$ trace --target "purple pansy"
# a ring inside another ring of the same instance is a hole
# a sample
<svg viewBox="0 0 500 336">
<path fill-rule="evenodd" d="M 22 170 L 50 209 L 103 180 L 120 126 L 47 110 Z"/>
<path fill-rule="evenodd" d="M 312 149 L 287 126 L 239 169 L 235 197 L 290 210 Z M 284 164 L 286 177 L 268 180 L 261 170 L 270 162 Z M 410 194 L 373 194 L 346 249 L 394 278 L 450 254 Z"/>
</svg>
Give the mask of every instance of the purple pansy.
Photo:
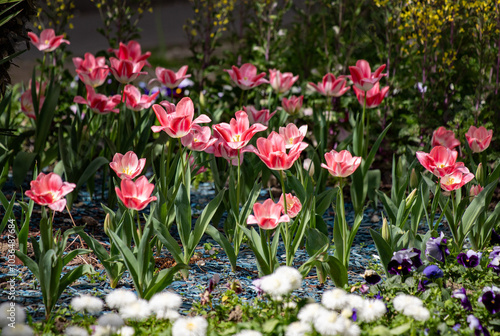
<svg viewBox="0 0 500 336">
<path fill-rule="evenodd" d="M 431 238 L 427 241 L 426 246 L 426 250 L 425 254 L 428 260 L 432 261 L 436 260 L 440 262 L 445 262 L 445 257 L 450 254 L 446 244 L 447 244 L 447 240 L 444 236 L 443 232 L 441 232 L 440 237 L 436 238 Z"/>
<path fill-rule="evenodd" d="M 362 276 L 367 283 L 371 285 L 374 285 L 380 282 L 381 281 L 381 277 L 380 276 L 376 271 L 372 270 L 365 270 L 364 274 Z"/>
<path fill-rule="evenodd" d="M 395 252 L 388 265 L 388 273 L 393 274 L 405 275 L 409 274 L 413 267 L 417 268 L 422 265 L 420 257 L 420 250 L 414 248 L 411 250 L 405 249 Z"/>
<path fill-rule="evenodd" d="M 476 252 L 472 250 L 470 250 L 465 253 L 461 252 L 463 253 L 458 254 L 457 259 L 459 264 L 467 268 L 473 268 L 479 265 L 482 254 L 481 252 Z"/>
<path fill-rule="evenodd" d="M 437 266 L 435 265 L 429 265 L 423 270 L 423 274 L 429 279 L 437 279 L 443 277 L 444 275 L 443 271 Z"/>
<path fill-rule="evenodd" d="M 467 297 L 465 288 L 461 288 L 461 289 L 456 290 L 452 293 L 452 297 L 460 299 L 462 305 L 464 309 L 468 311 L 472 311 L 472 307 L 471 303 Z"/>
<path fill-rule="evenodd" d="M 467 321 L 469 324 L 469 328 L 475 332 L 473 333 L 477 336 L 482 335 L 486 336 L 490 336 L 490 334 L 487 329 L 482 326 L 480 321 L 474 315 L 470 315 L 467 317 Z"/>
<path fill-rule="evenodd" d="M 489 254 L 489 258 L 492 259 L 493 259 L 498 256 L 500 256 L 500 246 L 495 246 L 494 248 L 493 246 L 493 251 Z"/>
<path fill-rule="evenodd" d="M 500 289 L 495 286 L 490 286 L 492 287 L 485 287 L 483 290 L 483 295 L 477 301 L 482 302 L 486 309 L 492 314 L 496 314 L 496 313 L 500 312 Z"/>
<path fill-rule="evenodd" d="M 498 274 L 500 274 L 500 256 L 496 256 L 496 257 L 492 259 L 490 263 L 489 263 L 487 267 L 493 268 L 494 271 Z"/>
</svg>

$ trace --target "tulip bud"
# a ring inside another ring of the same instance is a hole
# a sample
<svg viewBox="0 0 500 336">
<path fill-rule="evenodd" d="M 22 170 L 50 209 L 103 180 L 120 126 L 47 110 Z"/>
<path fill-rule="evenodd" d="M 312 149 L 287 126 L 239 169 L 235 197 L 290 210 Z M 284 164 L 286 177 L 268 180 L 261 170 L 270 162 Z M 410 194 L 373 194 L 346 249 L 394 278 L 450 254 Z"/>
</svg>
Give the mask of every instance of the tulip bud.
<svg viewBox="0 0 500 336">
<path fill-rule="evenodd" d="M 417 189 L 415 189 L 417 188 L 413 189 L 411 193 L 407 196 L 406 201 L 406 210 L 408 210 L 412 205 L 414 200 L 415 200 Z"/>
<path fill-rule="evenodd" d="M 483 182 L 484 174 L 485 173 L 484 170 L 482 163 L 479 163 L 479 164 L 476 171 L 476 179 L 479 183 Z"/>
<path fill-rule="evenodd" d="M 389 241 L 390 239 L 390 235 L 388 223 L 386 218 L 384 216 L 383 220 L 382 229 L 382 236 L 385 241 Z"/>
<path fill-rule="evenodd" d="M 309 158 L 306 158 L 303 163 L 303 168 L 308 172 L 311 177 L 314 175 L 314 165 L 313 161 Z"/>
<path fill-rule="evenodd" d="M 418 186 L 419 180 L 418 182 L 418 177 L 417 172 L 416 174 L 414 167 L 410 175 L 410 186 L 411 188 L 415 188 Z"/>
<path fill-rule="evenodd" d="M 484 188 L 479 185 L 472 185 L 470 191 L 470 197 L 473 198 L 478 196 L 479 194 Z"/>
<path fill-rule="evenodd" d="M 199 101 L 201 108 L 205 108 L 206 104 L 206 102 L 203 92 L 200 92 Z"/>
<path fill-rule="evenodd" d="M 111 219 L 110 214 L 108 213 L 105 218 L 104 223 L 104 231 L 109 238 L 109 230 L 114 231 L 114 228 L 113 223 Z"/>
</svg>

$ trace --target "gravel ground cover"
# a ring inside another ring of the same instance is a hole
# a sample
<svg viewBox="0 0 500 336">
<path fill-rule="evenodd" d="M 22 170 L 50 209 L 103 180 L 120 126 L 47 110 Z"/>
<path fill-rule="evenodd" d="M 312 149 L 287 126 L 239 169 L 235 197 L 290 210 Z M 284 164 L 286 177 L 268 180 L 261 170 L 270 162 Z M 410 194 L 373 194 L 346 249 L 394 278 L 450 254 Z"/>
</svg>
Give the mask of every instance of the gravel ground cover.
<svg viewBox="0 0 500 336">
<path fill-rule="evenodd" d="M 213 276 L 220 276 L 219 290 L 215 292 L 214 299 L 215 304 L 219 300 L 217 293 L 222 293 L 225 286 L 235 281 L 239 282 L 243 291 L 240 295 L 243 300 L 252 300 L 257 294 L 252 288 L 252 281 L 259 277 L 253 252 L 244 246 L 238 257 L 238 269 L 233 273 L 227 256 L 218 244 L 205 234 L 191 261 L 190 277 L 186 280 L 179 276 L 167 289 L 183 295 L 184 300 L 183 309 L 188 311 L 194 301 L 198 300 Z M 369 228 L 380 228 L 382 221 L 381 208 L 367 208 L 360 228 L 355 239 L 350 258 L 349 279 L 351 285 L 363 281 L 362 274 L 371 265 L 379 264 L 377 252 L 369 232 Z M 78 294 L 90 294 L 103 297 L 112 290 L 106 278 L 106 274 L 93 254 L 76 260 L 77 263 L 67 267 L 74 267 L 83 262 L 90 262 L 98 272 L 94 275 L 82 277 L 65 291 L 58 303 L 58 308 L 66 308 L 73 297 Z M 104 216 L 99 197 L 92 200 L 86 192 L 80 192 L 79 199 L 74 205 L 72 215 L 77 226 L 86 224 L 86 231 L 98 239 L 105 245 L 109 246 L 109 241 L 102 229 Z M 29 270 L 21 265 L 15 265 L 16 293 L 17 302 L 25 306 L 32 318 L 38 320 L 44 318 L 44 310 L 41 293 L 35 279 Z M 301 297 L 309 297 L 319 302 L 323 291 L 335 287 L 329 278 L 324 285 L 319 282 L 314 269 L 305 279 L 304 284 L 295 294 Z M 200 214 L 205 205 L 216 195 L 212 183 L 201 183 L 198 189 L 193 189 L 191 197 L 194 218 Z M 64 229 L 73 226 L 67 212 L 57 215 L 53 227 Z M 173 262 L 168 251 L 164 248 L 157 257 L 157 267 L 162 268 L 171 266 Z M 36 206 L 30 224 L 30 236 L 37 236 L 37 221 L 40 217 L 40 208 Z M 301 266 L 309 257 L 304 249 L 298 249 L 294 263 L 295 268 Z M 331 207 L 323 214 L 331 236 L 334 220 L 334 211 Z M 133 281 L 126 271 L 117 288 L 133 289 Z M 0 277 L 0 284 L 3 298 L 5 293 L 6 281 L 12 274 L 2 270 Z M 354 219 L 354 212 L 351 205 L 346 203 L 346 218 L 350 225 Z M 282 242 L 278 249 L 279 260 L 284 262 L 285 250 Z M 77 238 L 71 244 L 79 245 L 83 243 Z M 261 196 L 267 195 L 268 191 L 263 189 Z M 3 246 L 5 237 L 0 237 Z M 2 256 L 2 262 L 7 261 Z"/>
</svg>

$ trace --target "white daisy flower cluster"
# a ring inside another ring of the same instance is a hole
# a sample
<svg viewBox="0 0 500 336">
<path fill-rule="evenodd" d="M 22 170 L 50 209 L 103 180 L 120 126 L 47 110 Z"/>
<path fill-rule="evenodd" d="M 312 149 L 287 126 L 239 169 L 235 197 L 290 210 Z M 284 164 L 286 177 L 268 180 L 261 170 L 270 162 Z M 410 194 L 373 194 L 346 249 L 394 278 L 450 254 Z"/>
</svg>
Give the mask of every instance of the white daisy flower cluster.
<svg viewBox="0 0 500 336">
<path fill-rule="evenodd" d="M 154 315 L 159 319 L 167 319 L 171 321 L 177 320 L 180 316 L 178 312 L 182 303 L 182 298 L 177 294 L 170 292 L 157 293 L 148 301 L 138 298 L 135 293 L 123 289 L 119 289 L 112 292 L 106 296 L 106 303 L 110 308 L 118 310 L 120 317 L 127 320 L 139 321 L 147 319 L 149 316 Z"/>
<path fill-rule="evenodd" d="M 199 316 L 194 317 L 182 317 L 177 319 L 173 325 L 172 330 L 172 336 L 205 336 L 207 331 L 208 323 L 205 318 Z"/>
<path fill-rule="evenodd" d="M 32 329 L 27 325 L 25 323 L 26 318 L 26 314 L 22 306 L 14 302 L 5 302 L 0 305 L 0 335 L 10 336 L 14 335 L 31 336 L 34 334 Z"/>
<path fill-rule="evenodd" d="M 101 299 L 94 296 L 88 295 L 82 295 L 72 299 L 70 304 L 73 309 L 78 312 L 91 314 L 96 315 L 100 313 L 103 309 L 104 303 Z"/>
<path fill-rule="evenodd" d="M 133 336 L 135 333 L 133 328 L 125 325 L 125 320 L 138 321 L 142 321 L 147 319 L 154 314 L 157 319 L 166 319 L 172 321 L 176 321 L 180 316 L 179 312 L 182 302 L 182 298 L 177 294 L 169 292 L 157 293 L 148 301 L 143 299 L 139 299 L 134 292 L 122 289 L 118 289 L 108 294 L 105 299 L 107 306 L 112 309 L 116 309 L 119 313 L 110 313 L 103 315 L 98 318 L 97 323 L 93 328 L 92 336 L 108 336 L 112 335 L 127 336 Z M 88 295 L 83 295 L 71 300 L 71 307 L 76 311 L 84 313 L 97 314 L 103 310 L 104 303 L 101 299 Z M 79 327 L 71 326 L 66 329 L 65 336 L 89 336 L 87 330 Z M 195 335 L 205 335 L 203 334 L 194 334 Z"/>
<path fill-rule="evenodd" d="M 298 315 L 299 322 L 290 324 L 286 332 L 286 336 L 302 336 L 314 329 L 323 336 L 337 335 L 348 336 L 358 336 L 361 332 L 360 327 L 353 321 L 368 322 L 372 322 L 382 317 L 387 311 L 385 304 L 381 300 L 375 299 L 365 299 L 358 295 L 354 294 L 349 294 L 342 289 L 333 289 L 325 292 L 322 297 L 322 304 L 316 303 L 308 304 L 301 309 Z"/>
<path fill-rule="evenodd" d="M 292 291 L 300 288 L 302 284 L 302 276 L 299 271 L 292 267 L 285 266 L 281 266 L 275 270 L 272 274 L 265 276 L 258 280 L 254 281 L 255 286 L 259 289 L 270 295 L 274 299 L 281 300 L 283 296 L 289 295 Z"/>
<path fill-rule="evenodd" d="M 394 298 L 393 303 L 394 309 L 399 312 L 405 315 L 413 318 L 418 321 L 427 321 L 430 317 L 430 313 L 428 309 L 423 306 L 423 302 L 417 297 L 405 294 L 400 294 Z"/>
</svg>

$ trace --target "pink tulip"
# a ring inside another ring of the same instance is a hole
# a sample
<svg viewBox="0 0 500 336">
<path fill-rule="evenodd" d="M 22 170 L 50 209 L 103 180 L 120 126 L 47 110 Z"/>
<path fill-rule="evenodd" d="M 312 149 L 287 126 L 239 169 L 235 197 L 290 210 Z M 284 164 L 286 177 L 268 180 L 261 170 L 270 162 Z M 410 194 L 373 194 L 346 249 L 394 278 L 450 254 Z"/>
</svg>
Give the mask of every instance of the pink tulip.
<svg viewBox="0 0 500 336">
<path fill-rule="evenodd" d="M 302 142 L 297 143 L 291 147 L 288 154 L 286 152 L 287 147 L 286 146 L 285 139 L 279 134 L 273 131 L 267 138 L 261 138 L 257 139 L 257 149 L 253 148 L 252 150 L 271 170 L 285 170 L 290 168 L 299 157 L 301 153 L 309 144 Z"/>
<path fill-rule="evenodd" d="M 268 109 L 263 109 L 259 111 L 253 106 L 249 105 L 250 106 L 243 107 L 243 109 L 247 114 L 249 121 L 250 124 L 260 123 L 266 126 L 267 126 L 270 119 L 276 112 L 276 111 L 270 114 Z"/>
<path fill-rule="evenodd" d="M 323 81 L 317 84 L 310 82 L 308 84 L 313 87 L 316 91 L 325 96 L 330 97 L 340 97 L 351 88 L 349 87 L 345 87 L 346 83 L 346 79 L 343 77 L 335 78 L 334 74 L 328 73 L 323 77 Z"/>
<path fill-rule="evenodd" d="M 273 229 L 277 227 L 279 223 L 291 221 L 289 215 L 281 215 L 283 208 L 282 204 L 275 204 L 272 199 L 268 199 L 262 203 L 255 203 L 253 207 L 253 211 L 254 215 L 250 215 L 247 220 L 247 224 L 257 224 L 260 228 L 265 230 L 269 230 Z"/>
<path fill-rule="evenodd" d="M 238 166 L 238 150 L 230 147 L 227 144 L 221 137 L 219 133 L 215 132 L 213 138 L 215 142 L 206 148 L 205 151 L 207 153 L 212 154 L 216 157 L 220 157 L 224 158 L 234 166 Z M 240 149 L 240 153 L 239 162 L 243 162 L 243 153 L 252 151 L 253 146 L 247 146 Z"/>
<path fill-rule="evenodd" d="M 477 197 L 484 188 L 479 185 L 474 185 L 472 186 L 471 186 L 469 194 L 472 197 Z"/>
<path fill-rule="evenodd" d="M 379 82 L 382 77 L 388 75 L 381 72 L 386 68 L 385 64 L 381 66 L 372 74 L 370 66 L 367 61 L 363 60 L 359 60 L 356 62 L 356 66 L 350 66 L 349 69 L 351 74 L 352 75 L 348 77 L 353 81 L 355 87 L 359 89 L 364 91 L 368 91 L 374 87 L 377 82 Z"/>
<path fill-rule="evenodd" d="M 139 177 L 135 182 L 129 179 L 121 179 L 121 189 L 115 186 L 115 190 L 118 197 L 122 202 L 124 206 L 130 209 L 143 210 L 151 201 L 155 201 L 157 199 L 156 195 L 151 197 L 151 194 L 154 188 L 153 184 L 148 182 L 148 179 L 144 176 Z"/>
<path fill-rule="evenodd" d="M 76 186 L 74 183 L 63 182 L 60 176 L 54 173 L 50 173 L 46 175 L 44 173 L 40 173 L 36 179 L 30 183 L 31 187 L 32 188 L 24 193 L 35 202 L 41 206 L 47 205 L 51 209 L 59 212 L 63 211 L 66 205 L 66 200 L 64 197 L 68 194 L 73 191 Z"/>
<path fill-rule="evenodd" d="M 235 83 L 238 86 L 243 90 L 247 90 L 265 83 L 270 83 L 267 79 L 263 78 L 267 73 L 263 72 L 257 75 L 257 68 L 253 65 L 249 63 L 245 63 L 239 68 L 232 66 L 232 69 L 225 69 L 224 71 L 228 72 L 231 78 Z"/>
<path fill-rule="evenodd" d="M 374 108 L 379 106 L 389 91 L 389 87 L 384 87 L 381 91 L 379 88 L 379 83 L 376 83 L 370 90 L 366 91 L 366 108 Z M 365 91 L 360 89 L 353 85 L 353 90 L 354 90 L 359 103 L 363 106 L 365 102 Z"/>
<path fill-rule="evenodd" d="M 489 147 L 492 137 L 493 130 L 488 130 L 482 126 L 478 128 L 471 126 L 465 136 L 469 145 L 469 146 L 474 153 L 478 153 L 483 151 Z"/>
<path fill-rule="evenodd" d="M 141 173 L 145 166 L 146 162 L 145 157 L 139 160 L 137 156 L 133 151 L 129 151 L 124 155 L 117 153 L 114 155 L 113 160 L 109 165 L 116 173 L 120 179 L 133 179 Z"/>
<path fill-rule="evenodd" d="M 285 140 L 286 147 L 287 149 L 291 148 L 296 144 L 302 142 L 302 141 L 306 135 L 307 131 L 307 125 L 304 125 L 299 128 L 294 124 L 290 123 L 285 127 L 280 127 L 279 129 L 279 133 Z"/>
<path fill-rule="evenodd" d="M 282 99 L 282 106 L 283 108 L 288 114 L 293 115 L 299 113 L 302 107 L 303 103 L 303 96 L 302 94 L 299 98 L 293 95 L 289 99 L 285 98 Z"/>
<path fill-rule="evenodd" d="M 84 84 L 89 85 L 95 88 L 103 84 L 107 77 L 109 73 L 109 67 L 104 63 L 106 62 L 105 57 L 95 57 L 90 53 L 85 53 L 84 59 L 77 57 L 73 58 L 73 62 L 75 66 L 78 75 L 80 79 Z"/>
<path fill-rule="evenodd" d="M 431 146 L 435 147 L 436 146 L 443 146 L 450 149 L 453 149 L 461 144 L 459 140 L 455 138 L 455 136 L 454 132 L 450 130 L 446 130 L 446 128 L 442 126 L 433 132 L 433 134 L 431 144 Z"/>
<path fill-rule="evenodd" d="M 294 83 L 298 80 L 299 76 L 293 76 L 293 74 L 289 72 L 282 73 L 278 70 L 274 69 L 269 69 L 270 78 L 270 82 L 271 86 L 276 93 L 285 93 L 289 91 Z"/>
<path fill-rule="evenodd" d="M 71 44 L 68 40 L 63 39 L 64 35 L 60 35 L 56 36 L 53 29 L 45 29 L 40 33 L 40 38 L 35 34 L 31 32 L 28 32 L 28 36 L 35 47 L 40 51 L 46 52 L 50 52 L 54 50 L 59 47 L 62 43 Z"/>
<path fill-rule="evenodd" d="M 31 89 L 27 89 L 21 96 L 21 110 L 27 117 L 35 120 L 36 118 L 33 101 L 32 98 L 32 93 Z M 44 102 L 45 98 L 44 96 L 40 96 L 39 101 L 39 106 L 38 113 L 40 112 Z"/>
<path fill-rule="evenodd" d="M 122 84 L 126 84 L 131 82 L 138 78 L 139 75 L 147 74 L 147 72 L 143 72 L 141 71 L 145 64 L 145 61 L 135 62 L 127 60 L 122 60 L 111 57 L 110 59 L 111 65 L 111 71 L 116 80 Z"/>
<path fill-rule="evenodd" d="M 155 71 L 156 76 L 158 81 L 160 82 L 168 88 L 173 89 L 177 88 L 182 81 L 187 78 L 191 77 L 191 75 L 186 75 L 188 68 L 187 64 L 180 68 L 177 72 L 167 69 L 161 67 L 157 67 Z"/>
<path fill-rule="evenodd" d="M 291 218 L 293 218 L 297 216 L 300 211 L 302 207 L 300 200 L 295 196 L 287 192 L 286 196 L 287 210 L 286 214 Z M 283 214 L 285 214 L 284 209 L 284 202 L 283 193 L 280 197 L 278 204 L 280 204 L 283 208 Z"/>
<path fill-rule="evenodd" d="M 226 123 L 221 123 L 213 126 L 214 130 L 219 133 L 221 137 L 227 144 L 231 148 L 236 149 L 240 149 L 246 146 L 253 136 L 258 132 L 266 130 L 268 127 L 258 123 L 256 123 L 250 126 L 249 121 L 247 114 L 243 111 L 239 111 L 235 113 L 236 118 L 231 118 L 230 124 Z"/>
<path fill-rule="evenodd" d="M 150 57 L 151 53 L 149 51 L 144 54 L 142 54 L 141 46 L 138 42 L 131 40 L 126 45 L 120 41 L 119 49 L 112 49 L 109 51 L 113 51 L 118 59 L 132 61 L 133 63 L 144 62 L 145 66 L 150 66 L 149 62 L 145 60 Z"/>
<path fill-rule="evenodd" d="M 440 184 L 442 189 L 448 191 L 456 190 L 460 188 L 464 185 L 469 182 L 474 178 L 474 174 L 470 173 L 466 167 L 461 167 L 455 170 L 450 174 L 443 176 L 440 180 Z"/>
<path fill-rule="evenodd" d="M 210 146 L 214 144 L 218 139 L 211 137 L 211 128 L 207 126 L 202 127 L 198 125 L 194 124 L 191 129 L 191 130 L 188 134 L 181 138 L 182 145 L 193 151 L 204 151 Z"/>
<path fill-rule="evenodd" d="M 148 109 L 153 103 L 160 92 L 158 91 L 150 96 L 146 95 L 142 95 L 138 88 L 130 84 L 127 84 L 124 89 L 124 95 L 126 106 L 130 109 L 134 111 L 139 111 L 144 109 Z"/>
<path fill-rule="evenodd" d="M 327 164 L 322 163 L 321 166 L 329 171 L 332 176 L 339 177 L 346 177 L 352 175 L 359 166 L 361 162 L 361 157 L 354 157 L 347 150 L 343 150 L 339 152 L 332 150 L 324 155 Z"/>
<path fill-rule="evenodd" d="M 119 109 L 115 107 L 120 103 L 121 99 L 120 95 L 115 95 L 110 97 L 104 96 L 106 95 L 96 93 L 92 86 L 86 85 L 87 93 L 87 100 L 80 96 L 76 96 L 73 101 L 79 104 L 83 104 L 89 106 L 95 113 L 102 114 L 107 114 L 111 112 L 115 113 L 119 113 Z"/>
<path fill-rule="evenodd" d="M 429 171 L 438 177 L 443 177 L 454 172 L 457 168 L 465 166 L 462 162 L 456 162 L 458 152 L 454 150 L 449 149 L 443 146 L 435 146 L 429 154 L 421 151 L 417 151 L 416 154 L 417 158 L 422 165 Z"/>
<path fill-rule="evenodd" d="M 194 114 L 194 105 L 191 99 L 187 97 L 181 99 L 177 105 L 174 112 L 171 112 L 171 103 L 167 109 L 167 110 L 161 105 L 157 104 L 153 105 L 153 109 L 161 125 L 162 126 L 152 126 L 151 128 L 153 132 L 165 131 L 171 138 L 182 138 L 190 132 L 193 124 L 203 123 L 207 123 L 212 120 L 204 114 L 193 120 Z"/>
</svg>

